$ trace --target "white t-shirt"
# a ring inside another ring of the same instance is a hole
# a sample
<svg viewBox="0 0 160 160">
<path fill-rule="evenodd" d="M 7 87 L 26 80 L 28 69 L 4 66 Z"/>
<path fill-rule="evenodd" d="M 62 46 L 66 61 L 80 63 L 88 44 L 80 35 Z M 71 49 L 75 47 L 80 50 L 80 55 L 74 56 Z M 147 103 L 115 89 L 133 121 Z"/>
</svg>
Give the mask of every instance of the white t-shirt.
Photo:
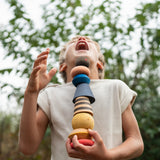
<svg viewBox="0 0 160 160">
<path fill-rule="evenodd" d="M 122 114 L 129 104 L 129 103 L 133 103 L 137 94 L 132 90 L 123 82 L 119 80 L 114 80 L 104 79 L 102 80 L 91 80 L 90 86 L 96 100 L 92 105 L 94 122 L 95 122 L 94 130 L 98 131 L 102 138 L 104 143 L 108 149 L 114 148 L 122 143 Z M 72 126 L 71 122 L 73 117 L 74 109 L 74 105 L 72 101 L 76 88 L 72 83 L 67 83 L 60 85 L 52 85 L 48 87 L 41 91 L 38 98 L 38 104 L 46 114 L 50 120 L 51 134 L 51 150 L 52 154 L 51 156 L 51 160 L 71 160 L 75 158 L 69 158 L 65 147 L 65 143 L 68 137 L 72 130 Z"/>
</svg>

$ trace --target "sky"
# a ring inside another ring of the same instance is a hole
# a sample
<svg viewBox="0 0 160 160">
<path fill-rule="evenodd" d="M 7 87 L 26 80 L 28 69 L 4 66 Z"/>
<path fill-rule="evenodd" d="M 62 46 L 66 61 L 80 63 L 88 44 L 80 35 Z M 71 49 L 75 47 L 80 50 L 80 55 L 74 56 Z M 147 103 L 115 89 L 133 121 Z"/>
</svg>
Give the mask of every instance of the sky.
<svg viewBox="0 0 160 160">
<path fill-rule="evenodd" d="M 40 19 L 42 12 L 41 5 L 45 4 L 51 0 L 28 0 L 26 1 L 22 0 L 18 0 L 22 3 L 23 3 L 27 11 L 32 17 L 37 27 L 42 23 L 40 23 Z M 141 2 L 151 2 L 154 0 L 137 0 L 139 1 L 133 0 L 122 0 L 122 14 L 124 19 L 129 16 L 130 16 L 134 15 L 135 11 L 135 7 Z M 1 0 L 0 9 L 0 24 L 6 24 L 8 23 L 8 19 L 12 17 L 12 16 L 9 10 L 9 7 L 5 1 L 6 0 Z M 93 0 L 81 0 L 83 4 L 84 3 L 89 3 Z"/>
<path fill-rule="evenodd" d="M 40 20 L 42 13 L 42 9 L 40 6 L 50 1 L 51 0 L 29 0 L 23 1 L 25 0 L 20 0 L 24 5 L 26 10 L 30 16 L 33 20 L 37 28 L 42 25 Z M 139 3 L 144 1 L 146 2 L 150 2 L 153 0 L 137 0 L 139 1 L 133 0 L 122 0 L 122 23 L 127 23 L 126 19 L 129 17 L 132 17 L 135 13 L 135 9 Z M 11 91 L 8 89 L 3 91 L 3 94 L 1 91 L 1 87 L 0 89 L 0 111 L 10 112 L 14 112 L 17 111 L 17 108 L 15 100 L 11 99 L 9 102 L 7 98 L 7 93 Z M 6 0 L 1 0 L 0 7 L 0 25 L 4 25 L 8 24 L 8 20 L 13 17 L 9 9 L 9 7 L 5 1 Z M 26 80 L 23 80 L 19 77 L 14 75 L 14 73 L 10 74 L 12 75 L 6 75 L 2 77 L 0 74 L 0 81 L 6 81 L 15 85 L 19 85 L 22 86 L 27 84 Z M 6 68 L 7 67 L 5 66 L 10 67 L 17 65 L 16 62 L 13 62 L 11 57 L 7 58 L 8 59 L 3 60 L 4 54 L 5 56 L 5 51 L 0 44 L 0 69 Z M 82 0 L 82 3 L 85 4 L 86 2 L 89 3 L 93 0 Z M 11 105 L 12 103 L 12 107 L 7 107 Z"/>
</svg>

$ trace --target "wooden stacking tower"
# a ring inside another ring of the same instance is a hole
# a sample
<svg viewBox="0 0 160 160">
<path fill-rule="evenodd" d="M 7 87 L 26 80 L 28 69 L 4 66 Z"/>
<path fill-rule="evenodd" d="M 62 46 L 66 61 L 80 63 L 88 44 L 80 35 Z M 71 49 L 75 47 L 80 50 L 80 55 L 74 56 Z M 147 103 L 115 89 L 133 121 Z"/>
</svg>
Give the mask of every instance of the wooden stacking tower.
<svg viewBox="0 0 160 160">
<path fill-rule="evenodd" d="M 88 130 L 89 129 L 93 129 L 94 127 L 93 111 L 92 108 L 91 104 L 95 101 L 95 99 L 89 85 L 90 81 L 89 75 L 90 73 L 88 67 L 79 65 L 81 66 L 77 66 L 72 69 L 71 74 L 73 78 L 73 80 L 72 82 L 76 88 L 75 94 L 73 99 L 74 107 L 74 112 L 72 121 L 72 125 L 73 131 L 70 133 L 69 138 L 72 139 L 74 135 L 77 135 L 79 142 L 85 145 L 93 145 L 92 137 L 89 135 Z"/>
</svg>

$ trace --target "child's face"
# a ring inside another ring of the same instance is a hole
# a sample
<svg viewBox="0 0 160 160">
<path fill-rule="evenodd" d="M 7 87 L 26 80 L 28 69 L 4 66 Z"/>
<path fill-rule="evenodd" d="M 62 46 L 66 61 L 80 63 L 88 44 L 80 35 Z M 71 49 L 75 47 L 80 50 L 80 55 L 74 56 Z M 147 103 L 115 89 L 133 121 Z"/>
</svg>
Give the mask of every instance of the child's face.
<svg viewBox="0 0 160 160">
<path fill-rule="evenodd" d="M 93 41 L 89 39 L 84 38 L 86 37 L 82 37 L 78 38 L 70 42 L 67 47 L 65 53 L 65 62 L 67 66 L 71 66 L 71 67 L 75 66 L 76 59 L 80 57 L 85 57 L 90 61 L 90 65 L 94 65 L 94 64 L 96 65 L 98 61 L 98 58 L 100 53 L 99 53 L 95 44 L 94 41 Z"/>
</svg>

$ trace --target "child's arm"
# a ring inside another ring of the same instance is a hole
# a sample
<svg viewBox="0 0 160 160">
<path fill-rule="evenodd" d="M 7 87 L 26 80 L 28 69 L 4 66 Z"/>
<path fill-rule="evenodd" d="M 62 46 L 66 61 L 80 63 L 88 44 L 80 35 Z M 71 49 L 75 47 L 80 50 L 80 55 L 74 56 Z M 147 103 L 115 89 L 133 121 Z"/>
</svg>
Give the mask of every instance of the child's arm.
<svg viewBox="0 0 160 160">
<path fill-rule="evenodd" d="M 123 159 L 123 160 L 127 159 L 132 159 L 139 156 L 143 153 L 144 147 L 143 142 L 140 131 L 138 126 L 137 121 L 131 107 L 131 105 L 130 104 L 124 112 L 123 111 L 122 118 L 123 129 L 125 136 L 125 141 L 119 146 L 111 150 L 114 159 L 119 159 L 119 160 Z"/>
<path fill-rule="evenodd" d="M 47 58 L 49 53 L 49 49 L 47 49 L 47 50 L 41 53 L 37 58 L 34 63 L 33 71 L 32 72 L 25 92 L 23 109 L 21 119 L 20 127 L 19 144 L 19 150 L 25 154 L 33 154 L 37 149 L 41 141 L 47 127 L 48 123 L 48 118 L 42 110 L 40 109 L 39 108 L 37 112 L 37 98 L 40 91 L 42 89 L 50 82 L 51 78 L 55 75 L 56 71 L 56 69 L 55 68 L 51 70 L 48 74 L 46 73 L 47 65 Z"/>
<path fill-rule="evenodd" d="M 76 136 L 72 139 L 73 143 L 74 149 L 70 147 L 70 142 L 69 138 L 68 141 L 66 143 L 67 153 L 68 151 L 69 156 L 73 157 L 78 158 L 89 160 L 126 160 L 131 159 L 137 157 L 141 155 L 143 151 L 143 140 L 142 140 L 138 125 L 130 105 L 129 105 L 127 109 L 124 111 L 122 115 L 123 127 L 125 134 L 126 140 L 119 146 L 109 150 L 105 146 L 102 139 L 99 134 L 95 131 L 89 131 L 95 140 L 95 142 L 93 146 L 85 146 L 79 143 Z"/>
</svg>

